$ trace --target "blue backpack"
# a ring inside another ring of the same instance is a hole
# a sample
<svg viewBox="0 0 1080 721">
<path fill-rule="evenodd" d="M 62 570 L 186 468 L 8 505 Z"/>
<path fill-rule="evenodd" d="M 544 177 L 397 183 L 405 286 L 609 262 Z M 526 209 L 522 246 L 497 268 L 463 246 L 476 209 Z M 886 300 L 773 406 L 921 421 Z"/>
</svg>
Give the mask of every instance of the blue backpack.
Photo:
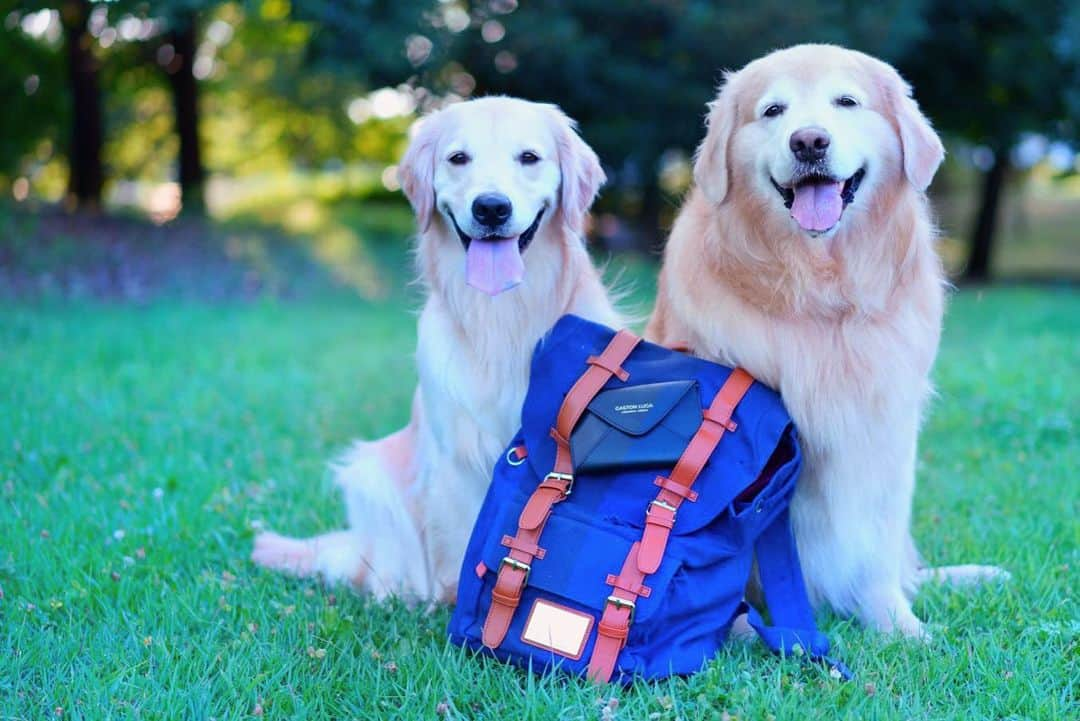
<svg viewBox="0 0 1080 721">
<path fill-rule="evenodd" d="M 535 348 L 520 431 L 497 466 L 467 548 L 449 633 L 453 642 L 538 671 L 557 667 L 602 682 L 694 673 L 716 654 L 737 615 L 747 613 L 749 622 L 772 651 L 824 660 L 846 677 L 847 669 L 828 659 L 829 641 L 815 626 L 787 516 L 801 461 L 795 428 L 778 395 L 742 371 L 703 361 L 569 315 L 563 317 Z M 755 556 L 772 623 L 768 624 L 742 600 Z"/>
</svg>

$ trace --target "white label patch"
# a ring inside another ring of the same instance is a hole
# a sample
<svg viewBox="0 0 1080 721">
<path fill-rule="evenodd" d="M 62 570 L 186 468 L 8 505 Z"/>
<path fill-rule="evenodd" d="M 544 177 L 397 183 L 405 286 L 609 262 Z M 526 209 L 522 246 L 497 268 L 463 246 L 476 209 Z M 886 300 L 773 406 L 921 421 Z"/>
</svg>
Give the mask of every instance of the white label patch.
<svg viewBox="0 0 1080 721">
<path fill-rule="evenodd" d="M 573 660 L 580 659 L 594 620 L 591 616 L 538 598 L 534 603 L 522 635 L 522 640 L 526 643 L 555 652 Z"/>
</svg>

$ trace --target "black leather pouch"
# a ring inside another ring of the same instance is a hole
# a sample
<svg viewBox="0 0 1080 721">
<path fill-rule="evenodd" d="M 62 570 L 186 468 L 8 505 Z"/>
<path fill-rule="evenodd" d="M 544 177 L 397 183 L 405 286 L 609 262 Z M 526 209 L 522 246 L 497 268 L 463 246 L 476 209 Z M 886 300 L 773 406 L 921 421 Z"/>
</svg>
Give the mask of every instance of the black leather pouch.
<svg viewBox="0 0 1080 721">
<path fill-rule="evenodd" d="M 575 473 L 600 472 L 660 466 L 674 466 L 703 421 L 697 381 L 672 381 L 606 390 L 595 397 L 571 434 L 570 447 Z"/>
</svg>

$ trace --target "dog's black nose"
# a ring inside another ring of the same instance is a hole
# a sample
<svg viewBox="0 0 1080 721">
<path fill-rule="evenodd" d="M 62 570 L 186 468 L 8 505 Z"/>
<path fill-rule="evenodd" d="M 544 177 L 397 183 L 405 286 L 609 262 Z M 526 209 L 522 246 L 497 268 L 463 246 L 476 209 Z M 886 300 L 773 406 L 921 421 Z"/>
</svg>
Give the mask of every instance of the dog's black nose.
<svg viewBox="0 0 1080 721">
<path fill-rule="evenodd" d="M 798 161 L 805 162 L 811 162 L 823 159 L 829 146 L 831 139 L 827 131 L 819 127 L 806 127 L 796 131 L 790 136 L 789 146 Z"/>
<path fill-rule="evenodd" d="M 511 216 L 512 206 L 508 197 L 498 193 L 486 193 L 478 196 L 472 204 L 472 214 L 476 221 L 482 225 L 491 228 L 500 226 Z"/>
</svg>

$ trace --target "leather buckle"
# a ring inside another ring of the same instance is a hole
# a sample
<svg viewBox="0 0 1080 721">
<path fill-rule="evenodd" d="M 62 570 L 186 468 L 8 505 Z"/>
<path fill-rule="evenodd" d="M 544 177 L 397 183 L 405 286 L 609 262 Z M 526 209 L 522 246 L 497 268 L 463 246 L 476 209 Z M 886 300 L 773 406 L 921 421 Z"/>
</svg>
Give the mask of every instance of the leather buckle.
<svg viewBox="0 0 1080 721">
<path fill-rule="evenodd" d="M 500 562 L 500 566 L 506 565 L 517 570 L 523 571 L 525 574 L 522 584 L 527 584 L 527 582 L 531 573 L 531 565 L 517 560 L 509 556 L 504 556 Z"/>
<path fill-rule="evenodd" d="M 626 608 L 630 610 L 628 625 L 633 623 L 636 610 L 636 605 L 634 601 L 621 598 L 614 595 L 607 596 L 606 602 L 618 608 Z"/>
</svg>

